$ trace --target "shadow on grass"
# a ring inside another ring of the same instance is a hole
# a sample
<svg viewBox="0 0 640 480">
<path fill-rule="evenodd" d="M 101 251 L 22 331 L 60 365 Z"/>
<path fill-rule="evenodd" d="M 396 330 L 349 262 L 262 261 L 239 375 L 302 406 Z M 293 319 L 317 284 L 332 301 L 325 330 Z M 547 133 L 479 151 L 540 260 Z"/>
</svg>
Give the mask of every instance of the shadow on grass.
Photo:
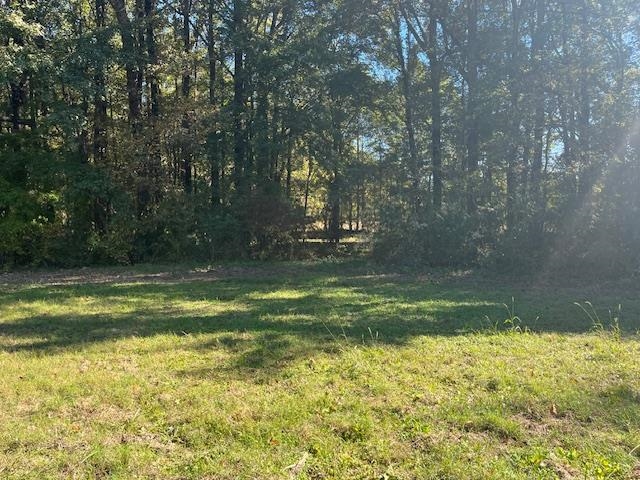
<svg viewBox="0 0 640 480">
<path fill-rule="evenodd" d="M 7 351 L 34 351 L 49 354 L 82 348 L 94 344 L 135 337 L 145 338 L 167 334 L 203 336 L 202 341 L 194 342 L 190 348 L 203 349 L 223 348 L 234 352 L 234 368 L 249 369 L 276 368 L 298 358 L 304 358 L 320 351 L 334 351 L 340 337 L 355 343 L 372 338 L 383 344 L 402 344 L 414 337 L 424 335 L 460 335 L 501 325 L 507 313 L 502 302 L 510 302 L 507 290 L 492 291 L 456 281 L 433 283 L 416 278 L 367 275 L 340 277 L 334 271 L 300 278 L 285 275 L 281 278 L 240 278 L 210 282 L 110 285 L 74 285 L 27 288 L 0 295 L 1 305 L 14 306 L 24 315 L 18 320 L 0 323 L 0 349 Z M 540 299 L 519 291 L 522 297 L 522 318 L 533 321 L 529 326 L 534 330 L 578 333 L 588 331 L 591 326 L 571 304 L 574 299 L 561 297 L 546 298 L 548 314 L 536 320 Z M 51 305 L 72 307 L 78 298 L 95 303 L 100 313 L 81 313 L 47 314 L 42 304 L 30 307 L 28 302 L 46 302 Z M 123 314 L 111 306 L 130 306 Z"/>
</svg>

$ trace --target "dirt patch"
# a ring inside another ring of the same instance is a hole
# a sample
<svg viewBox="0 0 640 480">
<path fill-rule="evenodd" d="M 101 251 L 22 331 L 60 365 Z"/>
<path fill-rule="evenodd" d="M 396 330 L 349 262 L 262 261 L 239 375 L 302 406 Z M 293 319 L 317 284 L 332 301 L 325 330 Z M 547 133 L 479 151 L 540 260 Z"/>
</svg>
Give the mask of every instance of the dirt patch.
<svg viewBox="0 0 640 480">
<path fill-rule="evenodd" d="M 524 414 L 519 414 L 512 417 L 514 421 L 516 421 L 529 435 L 543 436 L 547 435 L 549 431 L 549 425 L 534 417 L 530 415 Z"/>
<path fill-rule="evenodd" d="M 570 480 L 580 478 L 580 472 L 573 468 L 556 460 L 550 462 L 550 467 L 554 470 L 559 479 L 564 480 Z"/>
<path fill-rule="evenodd" d="M 184 283 L 196 281 L 214 281 L 231 278 L 242 278 L 271 277 L 286 274 L 293 274 L 303 272 L 303 266 L 220 266 L 180 270 L 169 270 L 150 272 L 141 272 L 133 269 L 85 268 L 55 271 L 29 271 L 6 273 L 0 274 L 0 286 L 19 286 L 23 285 L 46 286 L 58 286 L 88 284 L 109 284 L 132 283 L 159 284 Z"/>
</svg>

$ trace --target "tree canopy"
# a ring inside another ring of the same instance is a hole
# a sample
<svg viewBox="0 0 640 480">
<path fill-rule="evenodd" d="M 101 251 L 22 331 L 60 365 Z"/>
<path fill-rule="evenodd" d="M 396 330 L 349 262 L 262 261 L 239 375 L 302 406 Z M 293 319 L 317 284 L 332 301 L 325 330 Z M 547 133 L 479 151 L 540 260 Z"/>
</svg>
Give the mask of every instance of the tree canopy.
<svg viewBox="0 0 640 480">
<path fill-rule="evenodd" d="M 239 257 L 285 257 L 297 254 L 300 240 L 314 235 L 337 245 L 344 233 L 365 231 L 373 236 L 373 253 L 381 258 L 435 265 L 487 264 L 507 268 L 580 266 L 615 272 L 640 268 L 640 21 L 636 0 L 309 0 L 76 0 L 56 1 L 0 0 L 0 262 L 4 265 L 61 265 Z"/>
</svg>

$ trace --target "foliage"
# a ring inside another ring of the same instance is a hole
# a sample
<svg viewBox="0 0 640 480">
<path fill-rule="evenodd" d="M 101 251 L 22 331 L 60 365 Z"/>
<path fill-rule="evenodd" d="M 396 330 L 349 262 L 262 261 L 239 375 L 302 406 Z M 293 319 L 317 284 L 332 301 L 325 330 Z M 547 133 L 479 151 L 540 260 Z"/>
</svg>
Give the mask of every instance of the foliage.
<svg viewBox="0 0 640 480">
<path fill-rule="evenodd" d="M 470 225 L 476 221 L 463 212 L 458 211 L 437 213 L 430 212 L 418 221 L 412 218 L 398 222 L 399 215 L 392 210 L 382 215 L 382 223 L 383 227 L 377 234 L 377 239 L 374 246 L 374 256 L 379 259 L 395 262 L 408 262 L 418 265 L 443 266 L 457 266 L 471 263 L 478 258 L 479 238 L 477 230 Z"/>
<path fill-rule="evenodd" d="M 324 250 L 333 251 L 345 233 L 373 232 L 376 256 L 398 262 L 437 265 L 483 265 L 506 270 L 572 270 L 579 274 L 623 275 L 640 269 L 640 131 L 640 59 L 638 6 L 631 0 L 603 2 L 395 1 L 195 1 L 69 0 L 61 2 L 3 2 L 0 7 L 0 260 L 4 268 L 25 265 L 67 265 L 220 258 L 285 258 L 296 254 L 298 241 L 312 234 L 333 243 Z"/>
</svg>

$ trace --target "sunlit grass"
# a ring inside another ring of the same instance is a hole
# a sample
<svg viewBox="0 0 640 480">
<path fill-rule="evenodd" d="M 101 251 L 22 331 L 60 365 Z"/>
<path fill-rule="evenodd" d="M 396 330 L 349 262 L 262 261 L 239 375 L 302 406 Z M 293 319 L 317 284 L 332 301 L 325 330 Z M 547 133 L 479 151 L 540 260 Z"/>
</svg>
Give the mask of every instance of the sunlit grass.
<svg viewBox="0 0 640 480">
<path fill-rule="evenodd" d="M 640 455 L 640 298 L 626 287 L 602 289 L 559 287 L 536 288 L 522 284 L 443 276 L 436 281 L 417 275 L 389 275 L 362 265 L 308 266 L 295 269 L 267 265 L 227 279 L 148 283 L 45 285 L 10 285 L 0 296 L 0 399 L 0 478 L 9 478 L 355 478 L 630 478 Z M 574 304 L 585 291 L 606 320 L 607 310 L 622 303 L 621 335 L 614 334 L 606 323 L 598 330 Z M 524 329 L 504 323 L 513 299 Z"/>
</svg>

